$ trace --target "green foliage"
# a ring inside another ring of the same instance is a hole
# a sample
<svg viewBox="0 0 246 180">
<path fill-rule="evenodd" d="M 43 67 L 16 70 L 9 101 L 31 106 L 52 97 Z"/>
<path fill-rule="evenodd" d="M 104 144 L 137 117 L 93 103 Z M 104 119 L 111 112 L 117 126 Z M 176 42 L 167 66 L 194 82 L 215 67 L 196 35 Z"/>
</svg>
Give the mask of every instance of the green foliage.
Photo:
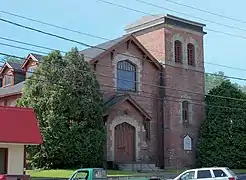
<svg viewBox="0 0 246 180">
<path fill-rule="evenodd" d="M 18 106 L 33 107 L 35 111 L 43 137 L 44 141 L 42 145 L 34 146 L 29 146 L 27 150 L 34 166 L 41 168 L 63 168 L 94 167 L 102 165 L 103 157 L 103 148 L 106 142 L 106 133 L 103 121 L 103 100 L 100 91 L 99 84 L 88 63 L 78 53 L 77 49 L 73 49 L 72 51 L 67 53 L 63 58 L 58 51 L 51 52 L 48 56 L 44 57 L 43 61 L 32 76 L 25 84 L 23 97 L 18 102 Z"/>
<path fill-rule="evenodd" d="M 200 138 L 198 142 L 197 154 L 198 156 L 197 162 L 199 167 L 220 166 L 224 166 L 232 168 L 244 168 L 246 165 L 246 159 L 244 158 L 246 155 L 246 98 L 244 93 L 228 80 L 226 80 L 216 87 L 210 91 L 205 100 L 206 104 L 206 119 L 201 127 L 200 134 Z M 228 98 L 221 98 L 223 96 Z M 220 95 L 221 97 L 215 97 Z"/>
</svg>

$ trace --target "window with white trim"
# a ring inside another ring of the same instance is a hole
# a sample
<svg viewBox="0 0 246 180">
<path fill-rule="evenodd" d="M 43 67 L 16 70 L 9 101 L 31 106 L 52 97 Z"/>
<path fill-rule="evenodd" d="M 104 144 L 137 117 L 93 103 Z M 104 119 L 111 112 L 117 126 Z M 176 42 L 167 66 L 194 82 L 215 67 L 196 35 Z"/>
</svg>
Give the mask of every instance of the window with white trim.
<svg viewBox="0 0 246 180">
<path fill-rule="evenodd" d="M 13 81 L 12 75 L 4 75 L 4 86 L 12 85 L 12 79 Z"/>
</svg>

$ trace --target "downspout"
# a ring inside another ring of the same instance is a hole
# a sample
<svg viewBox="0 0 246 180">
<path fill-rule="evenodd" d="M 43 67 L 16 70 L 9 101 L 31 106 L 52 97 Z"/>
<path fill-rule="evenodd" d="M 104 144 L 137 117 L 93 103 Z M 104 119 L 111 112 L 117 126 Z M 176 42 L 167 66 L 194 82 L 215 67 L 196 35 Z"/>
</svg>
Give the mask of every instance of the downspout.
<svg viewBox="0 0 246 180">
<path fill-rule="evenodd" d="M 165 167 L 165 159 L 164 161 L 165 155 L 165 151 L 164 134 L 164 112 L 165 114 L 164 105 L 165 92 L 164 85 L 164 67 L 162 66 L 161 65 L 160 82 L 160 99 L 161 101 L 160 106 L 161 104 L 160 110 L 161 114 L 160 115 L 161 130 L 160 131 L 161 137 L 160 148 L 161 146 L 160 151 L 161 151 L 160 154 L 160 169 L 164 169 Z"/>
</svg>

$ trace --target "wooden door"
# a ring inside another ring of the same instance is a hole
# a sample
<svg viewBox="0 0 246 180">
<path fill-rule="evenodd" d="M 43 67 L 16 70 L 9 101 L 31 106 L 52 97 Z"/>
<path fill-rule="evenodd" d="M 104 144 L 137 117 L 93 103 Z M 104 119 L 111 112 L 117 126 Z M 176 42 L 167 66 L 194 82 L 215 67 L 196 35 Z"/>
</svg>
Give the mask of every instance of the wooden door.
<svg viewBox="0 0 246 180">
<path fill-rule="evenodd" d="M 123 123 L 118 125 L 115 127 L 115 162 L 122 163 L 130 163 L 135 160 L 135 127 L 127 123 Z"/>
</svg>

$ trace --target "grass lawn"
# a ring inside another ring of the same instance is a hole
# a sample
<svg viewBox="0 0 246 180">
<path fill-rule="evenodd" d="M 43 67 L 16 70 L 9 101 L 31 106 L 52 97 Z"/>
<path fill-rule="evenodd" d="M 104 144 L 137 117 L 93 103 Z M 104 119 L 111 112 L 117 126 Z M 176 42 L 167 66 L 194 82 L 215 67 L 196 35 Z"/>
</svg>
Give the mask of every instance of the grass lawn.
<svg viewBox="0 0 246 180">
<path fill-rule="evenodd" d="M 246 175 L 246 169 L 233 169 L 231 170 L 235 173 L 245 173 Z"/>
<path fill-rule="evenodd" d="M 28 170 L 27 173 L 29 175 L 32 177 L 41 177 L 58 178 L 69 178 L 72 174 L 75 171 L 73 170 Z M 107 173 L 108 175 L 115 176 L 127 176 L 142 175 L 146 175 L 149 173 L 139 173 L 130 171 L 108 170 Z M 180 170 L 171 169 L 173 170 L 164 170 L 163 172 L 167 173 L 178 174 L 184 171 L 185 170 L 178 169 Z M 238 173 L 246 173 L 246 169 L 233 169 L 233 172 Z M 153 174 L 152 172 L 151 174 Z"/>
</svg>

